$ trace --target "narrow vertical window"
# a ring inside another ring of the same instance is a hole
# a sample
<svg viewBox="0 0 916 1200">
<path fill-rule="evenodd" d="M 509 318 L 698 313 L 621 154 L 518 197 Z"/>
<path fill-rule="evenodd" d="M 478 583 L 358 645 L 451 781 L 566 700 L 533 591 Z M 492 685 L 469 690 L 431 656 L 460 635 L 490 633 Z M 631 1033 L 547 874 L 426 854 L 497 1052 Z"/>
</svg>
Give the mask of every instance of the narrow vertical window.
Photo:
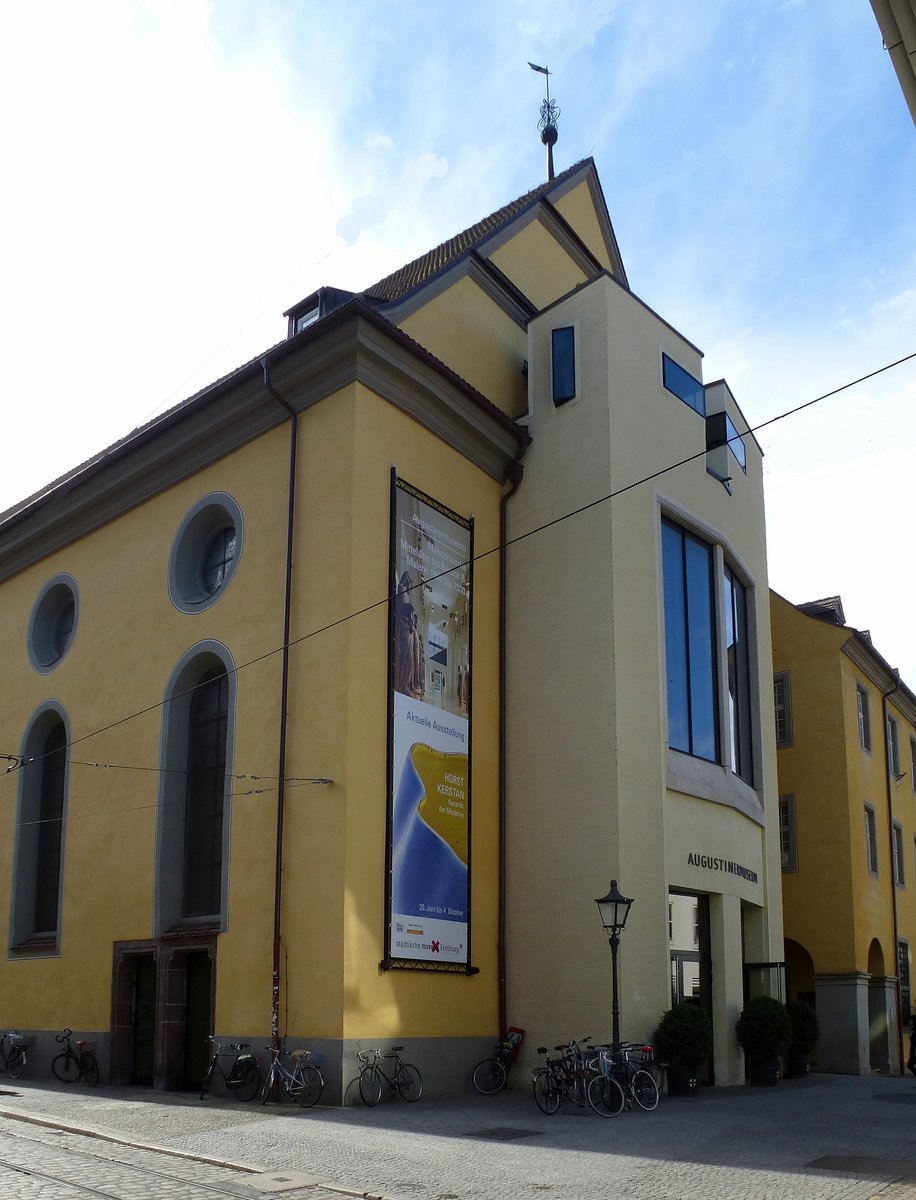
<svg viewBox="0 0 916 1200">
<path fill-rule="evenodd" d="M 225 671 L 216 669 L 205 676 L 195 690 L 189 708 L 187 785 L 185 813 L 185 836 L 183 917 L 210 916 L 220 913 L 223 833 L 223 800 L 225 785 L 226 742 L 228 713 L 228 681 Z"/>
<path fill-rule="evenodd" d="M 860 745 L 866 750 L 871 750 L 871 741 L 868 693 L 863 686 L 857 685 L 856 689 L 857 703 L 857 715 Z"/>
<path fill-rule="evenodd" d="M 779 831 L 781 862 L 782 873 L 793 873 L 798 871 L 798 860 L 795 809 L 795 798 L 793 794 L 779 797 Z"/>
<path fill-rule="evenodd" d="M 729 566 L 724 573 L 726 642 L 728 681 L 728 722 L 732 770 L 748 783 L 753 783 L 753 753 L 752 748 L 748 626 L 746 589 Z"/>
<path fill-rule="evenodd" d="M 875 812 L 872 806 L 866 803 L 864 811 L 865 819 L 865 839 L 867 868 L 870 873 L 878 874 L 878 867 L 877 846 Z"/>
<path fill-rule="evenodd" d="M 668 741 L 672 748 L 715 762 L 719 760 L 717 670 L 713 576 L 713 552 L 711 547 L 669 521 L 662 521 L 662 540 L 668 720 Z"/>
<path fill-rule="evenodd" d="M 888 715 L 886 722 L 887 748 L 888 767 L 891 775 L 898 781 L 902 778 L 900 770 L 898 728 L 896 719 Z"/>
<path fill-rule="evenodd" d="M 793 745 L 791 682 L 789 672 L 781 672 L 774 675 L 774 707 L 776 742 L 777 748 L 787 748 Z"/>
<path fill-rule="evenodd" d="M 66 736 L 63 724 L 57 721 L 46 738 L 41 755 L 41 789 L 38 828 L 35 888 L 34 929 L 36 935 L 56 935 L 58 919 L 66 756 Z"/>
<path fill-rule="evenodd" d="M 553 403 L 558 406 L 574 398 L 576 394 L 575 337 L 574 327 L 565 327 L 552 330 L 552 375 Z"/>
<path fill-rule="evenodd" d="M 916 738 L 910 736 L 910 772 L 911 790 L 916 794 Z"/>
<path fill-rule="evenodd" d="M 905 886 L 904 866 L 903 833 L 902 827 L 898 822 L 894 822 L 892 833 L 893 875 L 895 885 L 899 887 Z"/>
</svg>

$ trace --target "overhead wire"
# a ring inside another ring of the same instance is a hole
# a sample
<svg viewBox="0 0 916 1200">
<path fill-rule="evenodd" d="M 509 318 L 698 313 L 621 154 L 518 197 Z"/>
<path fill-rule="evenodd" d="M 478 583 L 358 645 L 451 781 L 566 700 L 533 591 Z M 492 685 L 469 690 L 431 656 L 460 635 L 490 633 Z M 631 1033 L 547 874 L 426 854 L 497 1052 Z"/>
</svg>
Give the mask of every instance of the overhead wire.
<svg viewBox="0 0 916 1200">
<path fill-rule="evenodd" d="M 700 450 L 677 460 L 605 494 L 478 553 L 467 560 L 410 586 L 405 592 L 420 588 L 526 540 L 679 468 L 706 456 L 707 450 L 705 446 Z M 915 351 L 895 360 L 784 411 L 726 439 L 728 444 L 745 438 L 916 358 Z M 381 598 L 226 670 L 225 676 L 235 675 L 276 655 L 387 605 L 391 596 Z M 97 729 L 73 739 L 66 744 L 66 749 L 107 732 L 137 718 L 160 709 L 170 703 L 194 692 L 197 687 L 190 687 L 119 718 Z M 3 773 L 7 776 L 21 769 L 25 761 L 15 756 L 0 756 L 4 758 L 18 760 Z M 164 768 L 136 768 L 152 770 L 164 770 Z"/>
</svg>

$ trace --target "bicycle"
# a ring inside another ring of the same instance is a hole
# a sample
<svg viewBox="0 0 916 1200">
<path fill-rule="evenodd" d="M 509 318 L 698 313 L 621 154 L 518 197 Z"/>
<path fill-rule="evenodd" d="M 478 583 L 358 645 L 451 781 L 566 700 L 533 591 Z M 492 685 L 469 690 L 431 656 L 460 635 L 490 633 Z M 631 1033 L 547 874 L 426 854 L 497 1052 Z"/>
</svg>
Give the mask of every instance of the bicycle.
<svg viewBox="0 0 916 1200">
<path fill-rule="evenodd" d="M 547 1115 L 555 1114 L 563 1100 L 567 1099 L 582 1108 L 588 1104 L 589 1067 L 585 1057 L 585 1045 L 591 1040 L 589 1035 L 577 1041 L 573 1040 L 567 1044 L 555 1046 L 555 1050 L 562 1051 L 562 1058 L 552 1060 L 547 1047 L 539 1047 L 537 1052 L 546 1055 L 546 1064 L 534 1070 L 532 1076 L 534 1098 L 539 1108 Z"/>
<path fill-rule="evenodd" d="M 266 1046 L 272 1057 L 261 1095 L 261 1103 L 265 1104 L 275 1082 L 283 1085 L 289 1097 L 302 1107 L 308 1108 L 317 1104 L 322 1094 L 324 1083 L 323 1077 L 317 1063 L 312 1062 L 311 1050 L 296 1049 L 287 1054 L 282 1047 Z M 292 1061 L 292 1070 L 281 1060 L 283 1056 Z"/>
<path fill-rule="evenodd" d="M 0 1071 L 7 1072 L 15 1079 L 20 1078 L 27 1063 L 27 1051 L 34 1043 L 34 1038 L 23 1035 L 14 1030 L 4 1031 L 0 1032 Z M 9 1048 L 8 1054 L 5 1047 L 8 1040 Z"/>
<path fill-rule="evenodd" d="M 588 1103 L 600 1116 L 611 1117 L 618 1115 L 625 1107 L 629 1110 L 634 1103 L 645 1111 L 653 1111 L 659 1103 L 659 1091 L 655 1078 L 644 1066 L 654 1062 L 653 1047 L 628 1042 L 618 1047 L 600 1048 L 593 1067 L 596 1071 L 588 1086 Z"/>
<path fill-rule="evenodd" d="M 76 1052 L 71 1046 L 72 1029 L 66 1028 L 61 1035 L 56 1035 L 55 1040 L 60 1044 L 64 1044 L 64 1049 L 51 1062 L 52 1073 L 60 1080 L 69 1083 L 82 1082 L 95 1087 L 99 1081 L 99 1069 L 96 1056 L 97 1042 L 81 1039 L 76 1041 Z"/>
<path fill-rule="evenodd" d="M 210 1035 L 207 1040 L 212 1044 L 213 1051 L 208 1070 L 201 1087 L 200 1100 L 204 1099 L 207 1093 L 211 1088 L 215 1075 L 219 1075 L 223 1082 L 222 1091 L 234 1091 L 239 1099 L 245 1102 L 251 1101 L 261 1088 L 261 1073 L 258 1059 L 248 1052 L 250 1043 L 219 1043 L 214 1036 Z M 221 1055 L 233 1055 L 233 1062 L 228 1072 L 224 1070 L 220 1060 Z"/>
<path fill-rule="evenodd" d="M 357 1058 L 364 1064 L 359 1073 L 359 1089 L 362 1100 L 368 1106 L 373 1106 L 379 1103 L 382 1093 L 382 1078 L 387 1083 L 391 1097 L 397 1092 L 405 1101 L 414 1102 L 421 1097 L 423 1085 L 422 1076 L 416 1067 L 403 1061 L 400 1056 L 403 1046 L 396 1046 L 387 1054 L 380 1049 L 374 1049 L 358 1052 Z M 389 1075 L 381 1065 L 381 1060 L 394 1059 L 393 1074 Z"/>
<path fill-rule="evenodd" d="M 474 1068 L 472 1074 L 472 1083 L 475 1090 L 482 1095 L 494 1095 L 505 1088 L 512 1065 L 515 1046 L 511 1040 L 497 1042 L 492 1056 L 479 1062 Z"/>
</svg>

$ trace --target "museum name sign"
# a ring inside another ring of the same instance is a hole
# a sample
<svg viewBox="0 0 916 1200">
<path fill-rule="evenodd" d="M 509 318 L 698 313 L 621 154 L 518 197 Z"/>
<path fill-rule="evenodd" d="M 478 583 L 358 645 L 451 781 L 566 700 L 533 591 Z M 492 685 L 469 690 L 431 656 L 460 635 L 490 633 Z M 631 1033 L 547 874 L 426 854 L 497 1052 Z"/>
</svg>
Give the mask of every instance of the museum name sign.
<svg viewBox="0 0 916 1200">
<path fill-rule="evenodd" d="M 715 871 L 719 871 L 738 876 L 752 883 L 758 883 L 758 876 L 757 872 L 731 860 L 690 852 L 687 861 L 689 865 Z"/>
</svg>

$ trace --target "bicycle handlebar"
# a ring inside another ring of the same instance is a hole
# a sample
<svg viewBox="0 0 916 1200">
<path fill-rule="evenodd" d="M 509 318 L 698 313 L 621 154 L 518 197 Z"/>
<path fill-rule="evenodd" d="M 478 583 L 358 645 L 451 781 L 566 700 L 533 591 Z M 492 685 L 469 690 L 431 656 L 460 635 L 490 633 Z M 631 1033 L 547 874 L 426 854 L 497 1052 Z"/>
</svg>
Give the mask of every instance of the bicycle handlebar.
<svg viewBox="0 0 916 1200">
<path fill-rule="evenodd" d="M 69 1040 L 72 1034 L 72 1030 L 66 1027 L 61 1035 L 56 1035 L 55 1042 L 62 1043 Z"/>
</svg>

